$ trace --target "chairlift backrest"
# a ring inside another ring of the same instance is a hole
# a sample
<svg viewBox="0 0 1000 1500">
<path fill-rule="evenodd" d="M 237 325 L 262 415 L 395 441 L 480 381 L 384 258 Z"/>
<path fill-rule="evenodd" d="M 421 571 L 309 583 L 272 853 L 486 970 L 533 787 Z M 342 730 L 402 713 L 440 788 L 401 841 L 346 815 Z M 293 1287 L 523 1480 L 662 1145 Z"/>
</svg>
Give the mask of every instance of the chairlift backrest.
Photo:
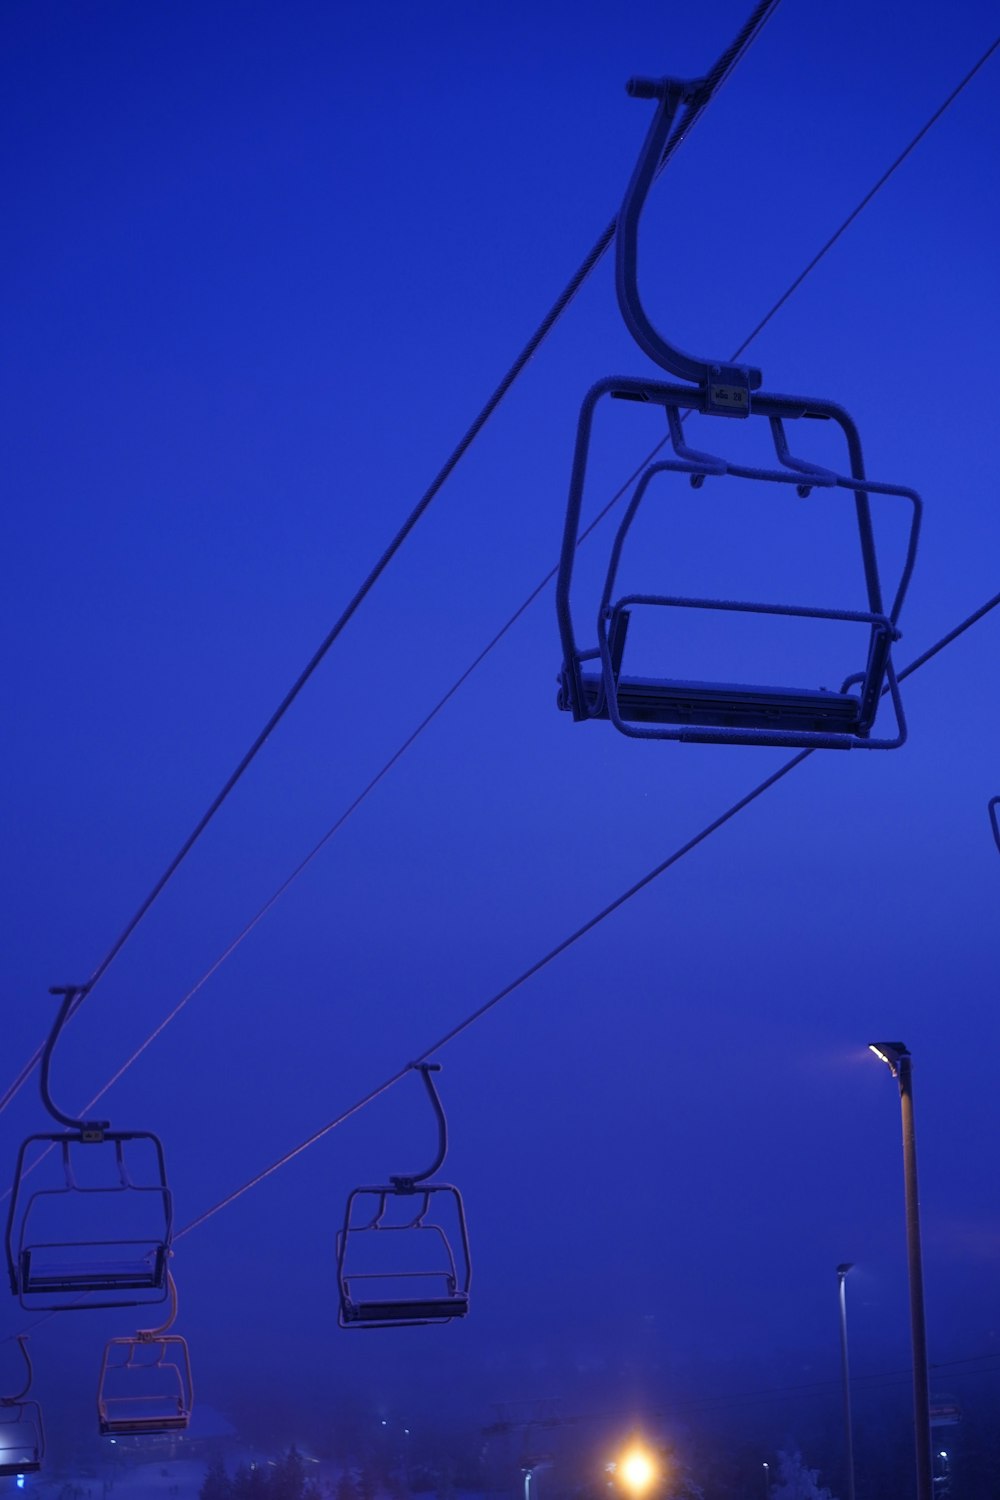
<svg viewBox="0 0 1000 1500">
<path fill-rule="evenodd" d="M 404 1326 L 448 1322 L 468 1314 L 471 1264 L 464 1206 L 458 1189 L 449 1183 L 422 1183 L 415 1193 L 394 1183 L 355 1189 L 349 1196 L 344 1223 L 337 1237 L 337 1271 L 340 1296 L 339 1322 L 341 1327 Z"/>
<path fill-rule="evenodd" d="M 97 1402 L 99 1429 L 102 1436 L 143 1436 L 182 1431 L 189 1425 L 193 1403 L 193 1385 L 189 1351 L 185 1338 L 171 1334 L 113 1338 L 105 1346 L 99 1378 Z"/>
<path fill-rule="evenodd" d="M 167 1261 L 172 1233 L 172 1200 L 166 1177 L 162 1146 L 157 1136 L 145 1131 L 73 1131 L 34 1134 L 21 1143 L 7 1219 L 6 1252 L 12 1293 L 30 1310 L 64 1310 L 75 1306 L 120 1307 L 164 1302 L 167 1295 Z M 42 1186 L 30 1187 L 27 1179 L 44 1166 L 49 1170 Z"/>
</svg>

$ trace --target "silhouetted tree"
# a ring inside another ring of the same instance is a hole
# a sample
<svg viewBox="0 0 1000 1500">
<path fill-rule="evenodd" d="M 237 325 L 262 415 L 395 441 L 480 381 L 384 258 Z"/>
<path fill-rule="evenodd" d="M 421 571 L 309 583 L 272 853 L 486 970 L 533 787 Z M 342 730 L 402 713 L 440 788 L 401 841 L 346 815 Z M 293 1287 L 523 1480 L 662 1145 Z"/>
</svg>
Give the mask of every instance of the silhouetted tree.
<svg viewBox="0 0 1000 1500">
<path fill-rule="evenodd" d="M 223 1459 L 217 1456 L 209 1464 L 199 1492 L 200 1500 L 234 1500 L 232 1482 L 229 1477 Z"/>
<path fill-rule="evenodd" d="M 305 1480 L 304 1463 L 294 1444 L 278 1463 L 271 1476 L 267 1486 L 268 1500 L 301 1500 Z"/>
<path fill-rule="evenodd" d="M 833 1500 L 830 1489 L 819 1486 L 819 1471 L 806 1469 L 800 1453 L 778 1452 L 778 1479 L 771 1491 L 771 1500 Z"/>
<path fill-rule="evenodd" d="M 335 1500 L 359 1500 L 359 1492 L 352 1473 L 349 1469 L 345 1468 L 342 1472 L 337 1484 L 335 1492 Z"/>
</svg>

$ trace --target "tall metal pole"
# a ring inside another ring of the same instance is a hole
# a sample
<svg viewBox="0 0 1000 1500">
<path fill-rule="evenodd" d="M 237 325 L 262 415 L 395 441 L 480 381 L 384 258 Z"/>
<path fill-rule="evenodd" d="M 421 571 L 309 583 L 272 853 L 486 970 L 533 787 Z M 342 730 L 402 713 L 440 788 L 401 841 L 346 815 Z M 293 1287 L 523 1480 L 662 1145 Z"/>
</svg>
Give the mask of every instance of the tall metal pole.
<svg viewBox="0 0 1000 1500">
<path fill-rule="evenodd" d="M 912 1058 L 907 1046 L 898 1042 L 869 1043 L 869 1049 L 887 1065 L 898 1082 L 901 1104 L 905 1207 L 912 1355 L 917 1494 L 917 1500 L 933 1500 L 933 1486 L 929 1388 L 924 1307 L 915 1131 L 912 1086 Z"/>
<path fill-rule="evenodd" d="M 905 1049 L 896 1062 L 901 1104 L 905 1206 L 912 1350 L 917 1492 L 917 1500 L 932 1500 L 933 1490 L 929 1387 L 922 1268 L 916 1148 L 912 1087 L 912 1057 Z"/>
<path fill-rule="evenodd" d="M 848 1500 L 855 1500 L 855 1478 L 848 1350 L 846 1299 L 846 1280 L 848 1272 L 852 1269 L 852 1263 L 843 1263 L 837 1267 L 839 1298 L 845 1437 L 848 1484 L 847 1492 Z"/>
</svg>

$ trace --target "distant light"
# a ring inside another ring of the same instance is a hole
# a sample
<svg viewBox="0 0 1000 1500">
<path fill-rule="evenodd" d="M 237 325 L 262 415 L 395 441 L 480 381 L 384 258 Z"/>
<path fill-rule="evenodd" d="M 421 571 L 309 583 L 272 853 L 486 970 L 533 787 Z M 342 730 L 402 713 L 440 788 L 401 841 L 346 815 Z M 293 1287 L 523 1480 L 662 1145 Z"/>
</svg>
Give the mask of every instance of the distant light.
<svg viewBox="0 0 1000 1500">
<path fill-rule="evenodd" d="M 110 1441 L 112 1445 L 116 1445 L 116 1439 L 112 1438 L 111 1437 Z"/>
<path fill-rule="evenodd" d="M 410 1431 L 410 1429 L 408 1428 L 404 1428 L 404 1433 L 405 1435 L 409 1435 Z"/>
<path fill-rule="evenodd" d="M 19 1473 L 16 1477 L 16 1487 L 22 1490 L 25 1486 L 25 1476 Z"/>
<path fill-rule="evenodd" d="M 649 1454 L 640 1449 L 631 1449 L 621 1460 L 621 1476 L 625 1484 L 634 1495 L 640 1495 L 649 1488 L 656 1476 L 655 1466 Z"/>
<path fill-rule="evenodd" d="M 869 1044 L 869 1050 L 877 1057 L 886 1064 L 891 1067 L 893 1066 L 891 1059 L 874 1044 Z"/>
<path fill-rule="evenodd" d="M 943 1450 L 939 1452 L 939 1457 L 943 1459 L 948 1459 L 948 1453 Z"/>
<path fill-rule="evenodd" d="M 381 1423 L 382 1427 L 387 1425 L 387 1420 L 385 1419 L 381 1419 Z"/>
</svg>

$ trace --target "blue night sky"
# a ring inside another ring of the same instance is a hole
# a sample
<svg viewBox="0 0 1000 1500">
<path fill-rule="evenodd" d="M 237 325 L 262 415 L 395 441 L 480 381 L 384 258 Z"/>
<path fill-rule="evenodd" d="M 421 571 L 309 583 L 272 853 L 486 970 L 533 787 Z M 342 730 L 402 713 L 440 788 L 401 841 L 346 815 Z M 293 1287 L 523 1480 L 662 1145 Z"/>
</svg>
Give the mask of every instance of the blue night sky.
<svg viewBox="0 0 1000 1500">
<path fill-rule="evenodd" d="M 653 107 L 624 93 L 632 73 L 698 76 L 720 55 L 750 6 L 568 3 L 35 3 L 11 3 L 2 14 L 6 155 L 4 259 L 5 1075 L 15 1076 L 54 1014 L 47 986 L 86 979 L 191 829 L 618 205 Z M 996 970 L 1000 868 L 985 805 L 1000 788 L 995 613 L 903 686 L 910 740 L 895 753 L 818 754 L 439 1054 L 452 1141 L 445 1176 L 464 1191 L 476 1268 L 470 1318 L 447 1328 L 356 1335 L 338 1331 L 332 1243 L 350 1187 L 422 1164 L 434 1131 L 417 1079 L 407 1080 L 178 1244 L 173 1263 L 202 1398 L 224 1411 L 244 1389 L 421 1412 L 440 1393 L 474 1427 L 494 1400 L 555 1394 L 582 1405 L 725 1393 L 737 1363 L 803 1380 L 837 1376 L 835 1264 L 850 1259 L 852 1352 L 857 1371 L 906 1368 L 908 1343 L 898 1097 L 866 1042 L 900 1036 L 914 1052 L 931 1360 L 1000 1354 Z M 111 1122 L 161 1134 L 182 1227 L 397 1071 L 785 761 L 783 750 L 640 743 L 555 711 L 559 647 L 551 584 L 314 862 L 106 1097 Z M 655 372 L 621 324 L 607 255 L 78 1017 L 55 1055 L 53 1090 L 78 1110 L 191 989 L 557 560 L 578 405 L 600 377 Z M 992 457 L 998 328 L 996 128 L 1000 59 L 996 54 L 748 351 L 770 390 L 840 401 L 859 424 L 871 476 L 919 490 L 926 521 L 895 660 L 903 666 L 997 591 L 1000 526 Z M 729 355 L 993 40 L 993 5 L 785 1 L 655 187 L 643 225 L 642 288 L 655 317 L 683 347 Z M 673 480 L 630 559 L 629 587 L 863 607 L 849 498 L 812 515 L 747 484 L 734 506 Z M 646 646 L 662 675 L 731 675 L 734 641 L 760 680 L 811 680 L 802 641 L 834 678 L 856 668 L 835 634 L 761 633 L 688 616 Z M 89 1409 L 103 1340 L 135 1326 L 129 1311 L 52 1318 L 32 1336 L 38 1388 L 52 1416 Z M 656 412 L 623 404 L 598 426 L 584 513 L 594 515 L 662 434 Z M 612 530 L 605 524 L 581 552 L 575 598 L 589 634 Z M 4 1113 L 6 1158 L 46 1120 L 32 1083 Z M 693 445 L 750 452 L 742 424 L 693 419 Z M 877 526 L 887 573 L 900 564 L 901 504 L 887 501 Z M 817 423 L 797 449 L 829 464 L 834 449 Z M 1 1332 L 31 1321 L 10 1298 Z"/>
</svg>

